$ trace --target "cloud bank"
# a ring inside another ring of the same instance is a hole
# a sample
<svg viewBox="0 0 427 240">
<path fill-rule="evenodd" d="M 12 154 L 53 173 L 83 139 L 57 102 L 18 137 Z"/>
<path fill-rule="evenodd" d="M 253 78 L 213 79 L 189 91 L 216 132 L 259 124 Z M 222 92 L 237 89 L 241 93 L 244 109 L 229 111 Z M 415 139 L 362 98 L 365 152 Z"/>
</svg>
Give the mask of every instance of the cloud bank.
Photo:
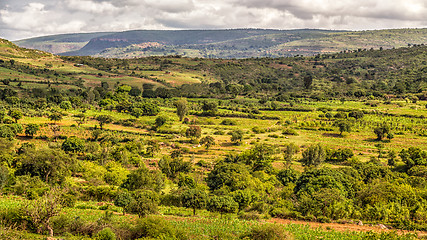
<svg viewBox="0 0 427 240">
<path fill-rule="evenodd" d="M 326 0 L 173 0 L 37 0 L 30 1 L 20 0 L 2 0 L 0 4 L 0 37 L 12 40 L 45 35 L 64 33 L 106 31 L 121 31 L 139 29 L 208 29 L 241 28 L 271 28 L 284 29 L 311 28 L 355 30 L 394 28 L 417 28 L 427 27 L 427 0 L 342 0 L 338 1 Z"/>
</svg>

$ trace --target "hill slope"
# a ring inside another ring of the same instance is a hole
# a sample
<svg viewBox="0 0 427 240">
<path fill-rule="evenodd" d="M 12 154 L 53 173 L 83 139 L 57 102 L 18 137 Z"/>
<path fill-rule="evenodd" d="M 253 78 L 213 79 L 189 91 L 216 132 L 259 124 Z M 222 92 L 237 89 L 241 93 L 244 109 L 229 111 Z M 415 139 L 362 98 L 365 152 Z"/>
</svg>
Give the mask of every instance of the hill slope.
<svg viewBox="0 0 427 240">
<path fill-rule="evenodd" d="M 394 48 L 406 46 L 410 44 L 420 44 L 427 43 L 427 29 L 404 29 L 354 32 L 319 30 L 310 29 L 292 30 L 246 29 L 235 29 L 233 30 L 172 30 L 168 31 L 150 30 L 141 30 L 110 33 L 74 34 L 60 35 L 17 41 L 17 44 L 24 47 L 33 48 L 69 56 L 94 56 L 116 58 L 127 58 L 151 56 L 178 55 L 192 57 L 217 58 L 282 57 L 301 55 L 313 55 L 321 53 L 330 53 L 348 50 L 379 48 Z"/>
</svg>

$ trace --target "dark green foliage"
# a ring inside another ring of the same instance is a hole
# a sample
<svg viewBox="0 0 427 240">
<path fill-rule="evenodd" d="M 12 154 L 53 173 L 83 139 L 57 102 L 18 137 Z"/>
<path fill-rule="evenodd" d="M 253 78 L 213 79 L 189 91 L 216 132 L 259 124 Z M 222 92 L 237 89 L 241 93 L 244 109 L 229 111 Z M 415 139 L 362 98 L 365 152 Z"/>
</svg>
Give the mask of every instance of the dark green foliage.
<svg viewBox="0 0 427 240">
<path fill-rule="evenodd" d="M 245 152 L 240 155 L 240 159 L 247 165 L 249 165 L 252 169 L 252 171 L 271 171 L 272 167 L 273 155 L 277 152 L 278 148 L 274 146 L 269 144 L 258 144 L 252 148 L 248 151 Z"/>
<path fill-rule="evenodd" d="M 114 120 L 113 119 L 111 116 L 107 115 L 98 115 L 96 118 L 96 119 L 99 123 L 100 124 L 100 128 L 103 129 L 104 124 L 109 123 L 110 123 Z"/>
<path fill-rule="evenodd" d="M 74 136 L 71 136 L 64 141 L 61 147 L 61 149 L 67 152 L 80 153 L 84 151 L 85 145 L 85 141 L 81 139 Z"/>
<path fill-rule="evenodd" d="M 125 206 L 126 212 L 133 213 L 137 214 L 140 217 L 144 217 L 148 215 L 149 214 L 157 213 L 158 209 L 158 205 L 160 202 L 159 196 L 156 192 L 149 190 L 138 190 L 134 192 L 133 191 L 131 201 Z"/>
<path fill-rule="evenodd" d="M 326 157 L 326 152 L 324 148 L 324 147 L 319 144 L 315 144 L 317 145 L 312 145 L 307 148 L 302 154 L 303 159 L 302 157 L 301 161 L 304 166 L 318 166 L 325 161 Z"/>
<path fill-rule="evenodd" d="M 240 145 L 243 138 L 243 132 L 239 129 L 235 130 L 234 130 L 230 133 L 231 135 L 231 140 L 234 144 L 239 145 Z"/>
<path fill-rule="evenodd" d="M 58 122 L 58 121 L 62 120 L 63 117 L 61 113 L 57 112 L 54 112 L 49 115 L 49 119 L 54 122 Z"/>
<path fill-rule="evenodd" d="M 236 122 L 230 119 L 225 119 L 219 124 L 224 125 L 236 125 Z"/>
<path fill-rule="evenodd" d="M 37 124 L 28 124 L 27 126 L 26 124 L 25 131 L 25 135 L 30 136 L 28 137 L 33 137 L 40 129 L 39 125 Z"/>
<path fill-rule="evenodd" d="M 402 149 L 399 155 L 402 160 L 406 165 L 408 169 L 414 166 L 421 165 L 426 166 L 427 164 L 427 152 L 420 149 L 420 148 L 411 147 L 407 149 Z"/>
<path fill-rule="evenodd" d="M 192 208 L 193 210 L 193 215 L 197 214 L 196 213 L 196 209 L 202 209 L 206 207 L 207 201 L 207 195 L 203 190 L 199 189 L 195 188 L 197 189 L 189 189 L 182 192 L 181 197 L 181 201 L 183 206 L 188 208 Z"/>
<path fill-rule="evenodd" d="M 343 120 L 339 120 L 341 121 L 336 121 L 334 124 L 334 126 L 338 127 L 340 132 L 340 134 L 341 136 L 343 132 L 350 132 L 351 130 L 351 125 L 349 121 Z"/>
<path fill-rule="evenodd" d="M 222 214 L 227 213 L 234 213 L 239 209 L 239 205 L 232 197 L 228 196 L 212 196 L 209 200 L 208 204 L 207 205 L 207 209 L 212 212 L 218 212 Z"/>
<path fill-rule="evenodd" d="M 165 124 L 166 124 L 166 123 L 168 119 L 167 117 L 163 116 L 158 116 L 155 120 L 155 124 L 156 128 L 159 128 Z"/>
<path fill-rule="evenodd" d="M 196 139 L 201 137 L 201 130 L 200 126 L 192 125 L 193 126 L 189 126 L 189 127 L 186 131 L 185 133 L 186 137 L 193 138 L 191 139 Z"/>
<path fill-rule="evenodd" d="M 174 158 L 172 159 L 167 156 L 165 156 L 158 162 L 159 168 L 162 172 L 164 174 L 168 177 L 173 179 L 176 178 L 179 173 L 188 173 L 192 170 L 192 166 L 191 162 L 184 162 L 182 158 Z"/>
<path fill-rule="evenodd" d="M 130 204 L 133 199 L 132 196 L 132 194 L 127 191 L 123 191 L 119 193 L 118 193 L 114 201 L 114 205 L 123 208 L 123 214 L 125 214 L 127 206 Z"/>
<path fill-rule="evenodd" d="M 257 194 L 254 192 L 250 190 L 246 189 L 242 190 L 233 191 L 232 196 L 234 200 L 238 205 L 238 209 L 241 210 L 245 209 L 246 208 L 255 201 L 257 200 Z"/>
<path fill-rule="evenodd" d="M 36 151 L 29 151 L 22 155 L 22 162 L 21 166 L 17 170 L 16 175 L 24 175 L 28 174 L 32 176 L 38 176 L 42 180 L 48 183 L 55 184 L 62 183 L 65 179 L 66 176 L 69 176 L 70 170 L 74 163 L 74 159 L 72 157 L 65 155 L 62 151 L 58 150 L 50 149 L 39 149 Z"/>
<path fill-rule="evenodd" d="M 277 179 L 285 186 L 286 186 L 291 183 L 295 183 L 297 181 L 298 177 L 298 175 L 296 171 L 290 168 L 289 169 L 285 169 L 280 171 L 277 175 Z"/>
<path fill-rule="evenodd" d="M 9 112 L 9 116 L 15 120 L 15 123 L 17 123 L 19 119 L 20 120 L 23 116 L 23 113 L 19 110 L 12 110 Z"/>
<path fill-rule="evenodd" d="M 364 117 L 364 113 L 361 111 L 352 111 L 347 115 L 350 117 L 354 118 L 358 120 L 358 119 L 362 119 Z"/>
<path fill-rule="evenodd" d="M 216 102 L 212 101 L 204 101 L 202 104 L 202 106 L 203 114 L 209 116 L 215 116 L 218 110 L 218 106 Z"/>
<path fill-rule="evenodd" d="M 223 187 L 228 187 L 232 191 L 241 189 L 242 190 L 253 185 L 250 173 L 247 166 L 241 164 L 220 162 L 215 165 L 213 170 L 208 174 L 206 181 L 211 190 L 215 190 L 219 189 Z"/>
<path fill-rule="evenodd" d="M 163 188 L 164 184 L 164 180 L 162 175 L 159 171 L 153 170 L 149 170 L 145 167 L 140 167 L 139 169 L 135 170 L 134 170 L 128 175 L 126 180 L 125 181 L 122 185 L 122 187 L 132 191 L 140 189 L 149 189 L 158 192 Z"/>
<path fill-rule="evenodd" d="M 391 133 L 390 130 L 390 126 L 387 124 L 385 123 L 375 128 L 374 129 L 374 133 L 376 134 L 378 142 L 379 141 L 380 141 L 389 134 Z"/>
<path fill-rule="evenodd" d="M 340 163 L 345 162 L 352 158 L 354 155 L 352 150 L 347 148 L 345 149 L 336 149 L 338 150 L 328 149 L 326 151 L 326 161 L 335 162 Z"/>
</svg>

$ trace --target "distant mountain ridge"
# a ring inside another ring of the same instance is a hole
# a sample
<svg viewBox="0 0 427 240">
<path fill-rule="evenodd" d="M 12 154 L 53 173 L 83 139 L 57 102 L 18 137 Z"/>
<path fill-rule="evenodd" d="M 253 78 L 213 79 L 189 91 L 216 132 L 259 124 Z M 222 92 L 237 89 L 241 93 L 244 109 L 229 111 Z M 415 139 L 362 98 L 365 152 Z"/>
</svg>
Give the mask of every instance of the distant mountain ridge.
<svg viewBox="0 0 427 240">
<path fill-rule="evenodd" d="M 179 55 L 191 57 L 218 58 L 281 57 L 300 55 L 314 55 L 324 53 L 338 52 L 346 50 L 401 47 L 414 44 L 427 44 L 427 29 L 402 29 L 367 31 L 343 31 L 308 29 L 286 30 L 264 29 L 228 29 L 226 30 L 137 30 L 121 32 L 115 32 L 56 35 L 16 41 L 17 45 L 28 48 L 32 48 L 68 56 L 91 56 L 115 58 L 129 58 L 149 56 Z"/>
</svg>

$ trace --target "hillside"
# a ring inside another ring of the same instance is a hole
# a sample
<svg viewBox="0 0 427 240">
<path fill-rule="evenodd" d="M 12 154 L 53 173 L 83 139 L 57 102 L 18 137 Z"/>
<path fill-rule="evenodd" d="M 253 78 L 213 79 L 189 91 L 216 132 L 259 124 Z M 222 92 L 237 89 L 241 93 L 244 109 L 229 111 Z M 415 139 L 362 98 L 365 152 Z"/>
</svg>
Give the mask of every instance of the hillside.
<svg viewBox="0 0 427 240">
<path fill-rule="evenodd" d="M 427 236 L 427 144 L 427 45 L 414 45 L 393 49 L 362 49 L 307 57 L 231 59 L 209 59 L 174 56 L 125 59 L 72 56 L 59 56 L 37 50 L 21 48 L 6 40 L 0 40 L 0 239 L 46 239 L 46 235 L 58 239 L 178 239 L 182 240 L 231 239 L 308 239 L 355 240 L 376 239 L 401 240 L 421 238 Z"/>
<path fill-rule="evenodd" d="M 245 29 L 235 29 L 233 30 L 172 30 L 168 31 L 152 30 L 142 30 L 111 33 L 73 34 L 59 35 L 16 41 L 19 46 L 72 56 L 92 56 L 116 58 L 131 58 L 149 56 L 180 55 L 190 57 L 219 58 L 281 57 L 303 55 L 310 56 L 321 53 L 331 53 L 346 50 L 389 48 L 405 47 L 409 44 L 420 44 L 427 43 L 427 29 L 405 29 L 351 32 L 309 29 L 293 30 Z"/>
</svg>

